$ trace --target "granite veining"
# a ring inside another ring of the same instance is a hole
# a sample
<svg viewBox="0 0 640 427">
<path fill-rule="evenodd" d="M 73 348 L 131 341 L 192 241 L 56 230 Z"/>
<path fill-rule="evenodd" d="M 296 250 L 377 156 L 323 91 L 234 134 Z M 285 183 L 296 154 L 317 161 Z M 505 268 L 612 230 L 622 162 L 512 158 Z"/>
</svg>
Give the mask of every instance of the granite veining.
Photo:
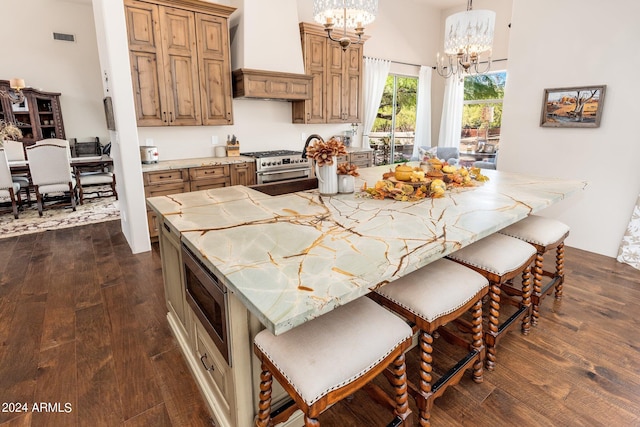
<svg viewBox="0 0 640 427">
<path fill-rule="evenodd" d="M 496 171 L 487 171 L 490 181 L 477 187 L 449 192 L 442 198 L 409 202 L 370 199 L 357 192 L 329 197 L 319 195 L 317 190 L 274 196 L 267 196 L 245 187 L 239 186 L 148 199 L 148 204 L 161 215 L 172 229 L 182 234 L 181 238 L 269 330 L 279 334 L 365 294 L 371 289 L 397 279 L 433 261 L 563 199 L 586 186 L 583 181 L 540 178 Z M 355 186 L 374 184 L 389 167 L 363 168 Z"/>
</svg>

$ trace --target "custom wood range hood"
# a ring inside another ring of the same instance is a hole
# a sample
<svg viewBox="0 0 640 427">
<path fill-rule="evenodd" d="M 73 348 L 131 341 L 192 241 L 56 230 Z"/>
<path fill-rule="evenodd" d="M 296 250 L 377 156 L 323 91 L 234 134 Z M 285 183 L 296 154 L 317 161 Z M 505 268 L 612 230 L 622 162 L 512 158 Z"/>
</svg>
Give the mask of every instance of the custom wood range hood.
<svg viewBox="0 0 640 427">
<path fill-rule="evenodd" d="M 311 86 L 312 76 L 305 74 L 298 20 L 297 0 L 232 0 L 232 5 L 237 8 L 230 20 L 231 59 L 233 74 L 233 98 L 244 98 L 295 101 L 311 99 Z M 268 17 L 273 16 L 275 10 L 278 14 L 277 25 Z"/>
<path fill-rule="evenodd" d="M 233 80 L 233 98 L 246 98 L 269 99 L 291 101 L 311 99 L 311 85 L 312 77 L 311 75 L 260 70 L 241 68 L 232 72 Z"/>
</svg>

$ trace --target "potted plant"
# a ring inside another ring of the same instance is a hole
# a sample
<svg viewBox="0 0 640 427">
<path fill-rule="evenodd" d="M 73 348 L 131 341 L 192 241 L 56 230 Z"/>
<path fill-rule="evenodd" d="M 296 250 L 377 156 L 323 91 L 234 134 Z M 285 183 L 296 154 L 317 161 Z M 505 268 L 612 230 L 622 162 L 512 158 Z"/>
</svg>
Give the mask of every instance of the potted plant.
<svg viewBox="0 0 640 427">
<path fill-rule="evenodd" d="M 329 140 L 325 141 L 318 139 L 311 145 L 306 150 L 307 157 L 313 159 L 315 163 L 316 176 L 318 180 L 318 187 L 321 195 L 335 195 L 338 191 L 337 156 L 347 155 L 346 148 L 342 142 L 334 138 L 330 138 Z"/>
<path fill-rule="evenodd" d="M 337 165 L 338 181 L 338 193 L 353 193 L 355 190 L 355 177 L 360 176 L 357 170 L 358 166 L 346 162 Z"/>
</svg>

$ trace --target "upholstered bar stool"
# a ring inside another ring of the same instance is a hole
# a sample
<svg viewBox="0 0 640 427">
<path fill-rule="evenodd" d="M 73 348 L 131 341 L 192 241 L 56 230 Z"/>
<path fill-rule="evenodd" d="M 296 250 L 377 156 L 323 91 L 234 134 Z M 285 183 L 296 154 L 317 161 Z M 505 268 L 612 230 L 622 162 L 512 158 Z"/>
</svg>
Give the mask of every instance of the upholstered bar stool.
<svg viewBox="0 0 640 427">
<path fill-rule="evenodd" d="M 318 416 L 329 406 L 347 397 L 365 386 L 389 366 L 393 374 L 390 382 L 394 386 L 395 395 L 393 399 L 376 386 L 368 385 L 394 407 L 395 416 L 390 425 L 412 425 L 408 401 L 404 352 L 411 344 L 412 330 L 405 321 L 368 298 L 362 297 L 280 335 L 276 336 L 264 329 L 254 338 L 254 350 L 262 366 L 259 400 L 259 411 L 254 424 L 259 427 L 272 426 L 289 418 L 296 406 L 276 416 L 271 416 L 272 377 L 276 378 L 304 414 L 306 427 L 320 427 Z"/>
<path fill-rule="evenodd" d="M 564 272 L 564 242 L 570 231 L 569 226 L 557 220 L 534 215 L 530 216 L 500 231 L 500 233 L 522 240 L 534 246 L 537 252 L 534 268 L 534 274 L 551 278 L 544 284 L 534 282 L 532 297 L 532 313 L 531 324 L 536 326 L 539 318 L 539 308 L 542 300 L 554 290 L 556 300 L 560 300 L 563 294 Z M 556 248 L 556 261 L 555 271 L 544 270 L 543 262 L 545 253 Z"/>
<path fill-rule="evenodd" d="M 419 386 L 410 383 L 410 392 L 416 400 L 419 411 L 420 426 L 430 426 L 430 415 L 435 399 L 441 396 L 448 387 L 458 383 L 467 369 L 472 367 L 474 381 L 480 383 L 483 379 L 483 366 L 484 353 L 482 319 L 482 298 L 488 293 L 488 282 L 486 278 L 470 269 L 447 259 L 440 259 L 410 274 L 377 289 L 368 296 L 404 317 L 419 329 L 420 377 Z M 435 382 L 432 382 L 432 345 L 437 329 L 443 338 L 468 348 L 469 352 L 459 361 Z M 472 334 L 470 342 L 452 334 L 441 327 L 465 314 L 468 310 L 472 312 L 470 328 Z"/>
<path fill-rule="evenodd" d="M 524 335 L 529 334 L 530 324 L 531 298 L 531 265 L 536 255 L 535 249 L 530 245 L 518 239 L 501 234 L 495 233 L 480 240 L 449 255 L 449 258 L 476 271 L 488 279 L 489 283 L 489 300 L 488 323 L 484 333 L 485 343 L 487 350 L 485 366 L 490 370 L 495 369 L 496 355 L 496 347 L 499 340 L 508 329 L 515 324 L 516 319 L 521 319 L 521 330 Z M 517 308 L 505 321 L 500 322 L 500 314 L 501 304 L 507 303 Z M 516 290 L 507 284 L 522 273 L 522 286 L 520 290 Z M 506 298 L 501 298 L 502 288 Z M 539 284 L 540 277 L 533 277 Z"/>
</svg>

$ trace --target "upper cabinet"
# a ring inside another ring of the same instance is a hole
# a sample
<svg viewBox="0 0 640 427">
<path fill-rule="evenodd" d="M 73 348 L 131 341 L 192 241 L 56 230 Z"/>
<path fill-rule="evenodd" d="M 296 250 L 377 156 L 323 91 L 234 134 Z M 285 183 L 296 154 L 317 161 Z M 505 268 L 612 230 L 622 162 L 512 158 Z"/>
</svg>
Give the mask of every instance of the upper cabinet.
<svg viewBox="0 0 640 427">
<path fill-rule="evenodd" d="M 138 126 L 233 125 L 231 76 L 229 46 L 228 17 L 236 8 L 193 0 L 170 1 L 166 0 L 125 0 L 126 17 L 133 87 Z"/>
<path fill-rule="evenodd" d="M 24 102 L 19 104 L 13 104 L 8 100 L 4 98 L 0 99 L 0 118 L 15 124 L 22 131 L 23 135 L 21 142 L 32 143 L 39 140 L 51 138 L 58 138 L 65 139 L 65 133 L 60 104 L 60 93 L 45 92 L 30 88 L 26 88 L 22 90 L 24 97 Z M 9 90 L 9 81 L 0 80 L 0 89 Z"/>
<path fill-rule="evenodd" d="M 361 122 L 362 114 L 363 44 L 351 44 L 345 52 L 338 43 L 329 40 L 322 26 L 306 23 L 301 23 L 300 28 L 305 68 L 305 72 L 312 76 L 312 96 L 310 100 L 293 102 L 292 113 L 294 123 L 346 123 Z"/>
</svg>

